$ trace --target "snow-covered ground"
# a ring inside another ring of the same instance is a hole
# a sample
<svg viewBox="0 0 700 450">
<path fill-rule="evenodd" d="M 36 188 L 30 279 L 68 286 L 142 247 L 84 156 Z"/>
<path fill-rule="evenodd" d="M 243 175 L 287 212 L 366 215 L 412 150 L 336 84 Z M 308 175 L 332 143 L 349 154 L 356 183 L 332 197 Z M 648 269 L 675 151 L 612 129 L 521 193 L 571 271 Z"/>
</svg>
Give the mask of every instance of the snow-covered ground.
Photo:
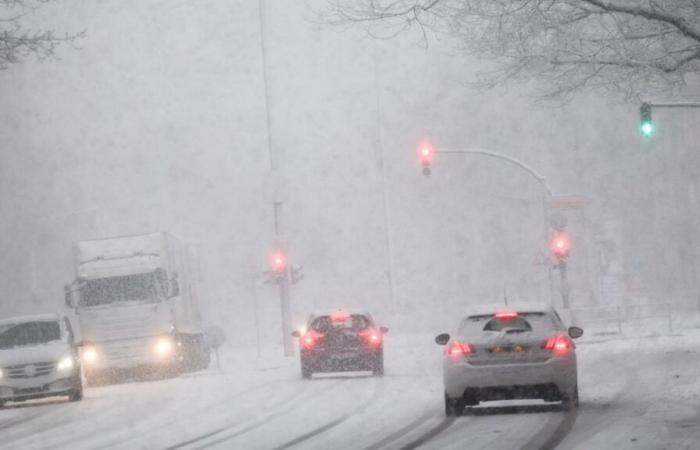
<svg viewBox="0 0 700 450">
<path fill-rule="evenodd" d="M 0 448 L 188 448 L 233 448 L 256 449 L 308 448 L 315 449 L 341 448 L 364 449 L 395 448 L 485 448 L 492 449 L 539 448 L 558 444 L 563 449 L 613 448 L 618 449 L 696 448 L 700 439 L 700 377 L 697 370 L 700 329 L 687 328 L 670 335 L 641 336 L 611 335 L 586 335 L 578 344 L 581 405 L 577 415 L 564 413 L 555 405 L 536 402 L 493 402 L 479 407 L 456 419 L 445 419 L 442 409 L 441 348 L 434 344 L 432 334 L 403 334 L 394 328 L 386 339 L 386 377 L 376 378 L 362 374 L 301 380 L 297 359 L 276 357 L 276 349 L 264 349 L 260 359 L 254 349 L 223 349 L 221 367 L 168 380 L 129 383 L 87 389 L 83 403 L 48 400 L 10 406 L 0 412 Z"/>
</svg>

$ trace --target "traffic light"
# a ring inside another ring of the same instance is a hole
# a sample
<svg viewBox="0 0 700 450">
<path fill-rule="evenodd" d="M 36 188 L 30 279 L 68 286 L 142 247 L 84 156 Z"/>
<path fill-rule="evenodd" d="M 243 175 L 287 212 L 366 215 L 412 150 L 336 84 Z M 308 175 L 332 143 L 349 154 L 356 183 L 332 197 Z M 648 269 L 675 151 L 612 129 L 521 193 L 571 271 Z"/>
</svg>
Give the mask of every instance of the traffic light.
<svg viewBox="0 0 700 450">
<path fill-rule="evenodd" d="M 566 233 L 560 232 L 555 234 L 552 238 L 550 243 L 550 247 L 552 252 L 557 258 L 561 259 L 565 258 L 569 255 L 570 251 L 571 245 L 569 237 Z"/>
<path fill-rule="evenodd" d="M 640 107 L 640 131 L 644 137 L 651 137 L 655 132 L 655 126 L 652 120 L 652 106 L 649 102 L 644 102 Z"/>
<path fill-rule="evenodd" d="M 270 264 L 271 272 L 276 275 L 282 275 L 286 272 L 287 266 L 287 256 L 285 252 L 280 250 L 276 250 L 278 251 L 273 252 L 270 258 Z"/>
<path fill-rule="evenodd" d="M 418 157 L 422 168 L 422 172 L 425 176 L 429 176 L 431 172 L 431 167 L 435 151 L 434 147 L 426 139 L 419 144 L 418 149 Z"/>
</svg>

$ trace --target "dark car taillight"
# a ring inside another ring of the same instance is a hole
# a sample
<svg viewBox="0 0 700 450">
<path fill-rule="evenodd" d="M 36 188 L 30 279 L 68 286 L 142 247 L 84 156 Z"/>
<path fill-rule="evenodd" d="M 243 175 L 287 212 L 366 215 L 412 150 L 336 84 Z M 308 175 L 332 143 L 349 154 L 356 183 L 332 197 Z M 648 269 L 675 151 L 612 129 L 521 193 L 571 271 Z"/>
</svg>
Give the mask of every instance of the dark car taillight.
<svg viewBox="0 0 700 450">
<path fill-rule="evenodd" d="M 573 341 L 568 337 L 564 335 L 558 335 L 550 337 L 546 340 L 543 346 L 544 349 L 551 351 L 556 354 L 563 355 L 567 354 L 575 348 Z"/>
<path fill-rule="evenodd" d="M 323 339 L 324 335 L 320 333 L 313 331 L 309 331 L 303 335 L 300 340 L 300 343 L 303 348 L 308 350 L 314 348 L 321 339 Z"/>
<path fill-rule="evenodd" d="M 382 342 L 383 338 L 382 333 L 378 330 L 371 329 L 369 330 L 364 330 L 359 332 L 358 335 L 370 346 L 379 346 Z"/>
</svg>

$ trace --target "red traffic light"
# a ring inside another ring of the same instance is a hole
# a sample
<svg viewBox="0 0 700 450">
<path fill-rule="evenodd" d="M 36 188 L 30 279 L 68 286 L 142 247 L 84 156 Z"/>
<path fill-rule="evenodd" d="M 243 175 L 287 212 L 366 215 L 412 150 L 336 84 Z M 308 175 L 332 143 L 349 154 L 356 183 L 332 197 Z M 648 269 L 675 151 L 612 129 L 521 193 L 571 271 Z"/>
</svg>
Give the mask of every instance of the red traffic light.
<svg viewBox="0 0 700 450">
<path fill-rule="evenodd" d="M 564 233 L 556 233 L 552 239 L 550 244 L 551 250 L 556 257 L 562 258 L 568 256 L 570 252 L 571 245 L 569 237 Z"/>
<path fill-rule="evenodd" d="M 285 271 L 287 266 L 287 255 L 282 251 L 277 251 L 272 254 L 270 258 L 270 262 L 271 270 L 276 273 L 281 273 Z"/>
<path fill-rule="evenodd" d="M 417 150 L 419 161 L 423 169 L 423 173 L 429 174 L 430 168 L 431 167 L 435 152 L 435 150 L 431 143 L 424 139 L 419 145 Z"/>
</svg>

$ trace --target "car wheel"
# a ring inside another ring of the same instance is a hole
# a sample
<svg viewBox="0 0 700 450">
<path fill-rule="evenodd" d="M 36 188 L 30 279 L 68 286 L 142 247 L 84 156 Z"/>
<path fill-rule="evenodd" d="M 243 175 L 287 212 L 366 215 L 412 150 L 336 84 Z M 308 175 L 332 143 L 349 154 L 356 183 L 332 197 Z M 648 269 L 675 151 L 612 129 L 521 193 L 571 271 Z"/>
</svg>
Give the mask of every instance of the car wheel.
<svg viewBox="0 0 700 450">
<path fill-rule="evenodd" d="M 81 401 L 83 397 L 83 391 L 82 387 L 78 387 L 73 390 L 69 396 L 69 400 L 70 402 L 74 402 Z"/>
<path fill-rule="evenodd" d="M 301 366 L 301 370 L 302 378 L 306 379 L 310 379 L 312 377 L 313 371 L 307 364 L 306 365 L 302 359 Z"/>
<path fill-rule="evenodd" d="M 451 417 L 459 416 L 463 413 L 465 406 L 465 402 L 463 398 L 453 399 L 449 398 L 446 392 L 444 396 L 445 406 L 445 412 L 446 416 Z"/>
<path fill-rule="evenodd" d="M 373 367 L 373 375 L 376 376 L 382 376 L 384 375 L 384 371 L 383 356 L 380 355 L 375 359 Z"/>
<path fill-rule="evenodd" d="M 579 398 L 578 389 L 577 385 L 574 385 L 570 392 L 563 395 L 562 398 L 562 406 L 564 410 L 569 411 L 576 409 L 579 405 Z"/>
</svg>

